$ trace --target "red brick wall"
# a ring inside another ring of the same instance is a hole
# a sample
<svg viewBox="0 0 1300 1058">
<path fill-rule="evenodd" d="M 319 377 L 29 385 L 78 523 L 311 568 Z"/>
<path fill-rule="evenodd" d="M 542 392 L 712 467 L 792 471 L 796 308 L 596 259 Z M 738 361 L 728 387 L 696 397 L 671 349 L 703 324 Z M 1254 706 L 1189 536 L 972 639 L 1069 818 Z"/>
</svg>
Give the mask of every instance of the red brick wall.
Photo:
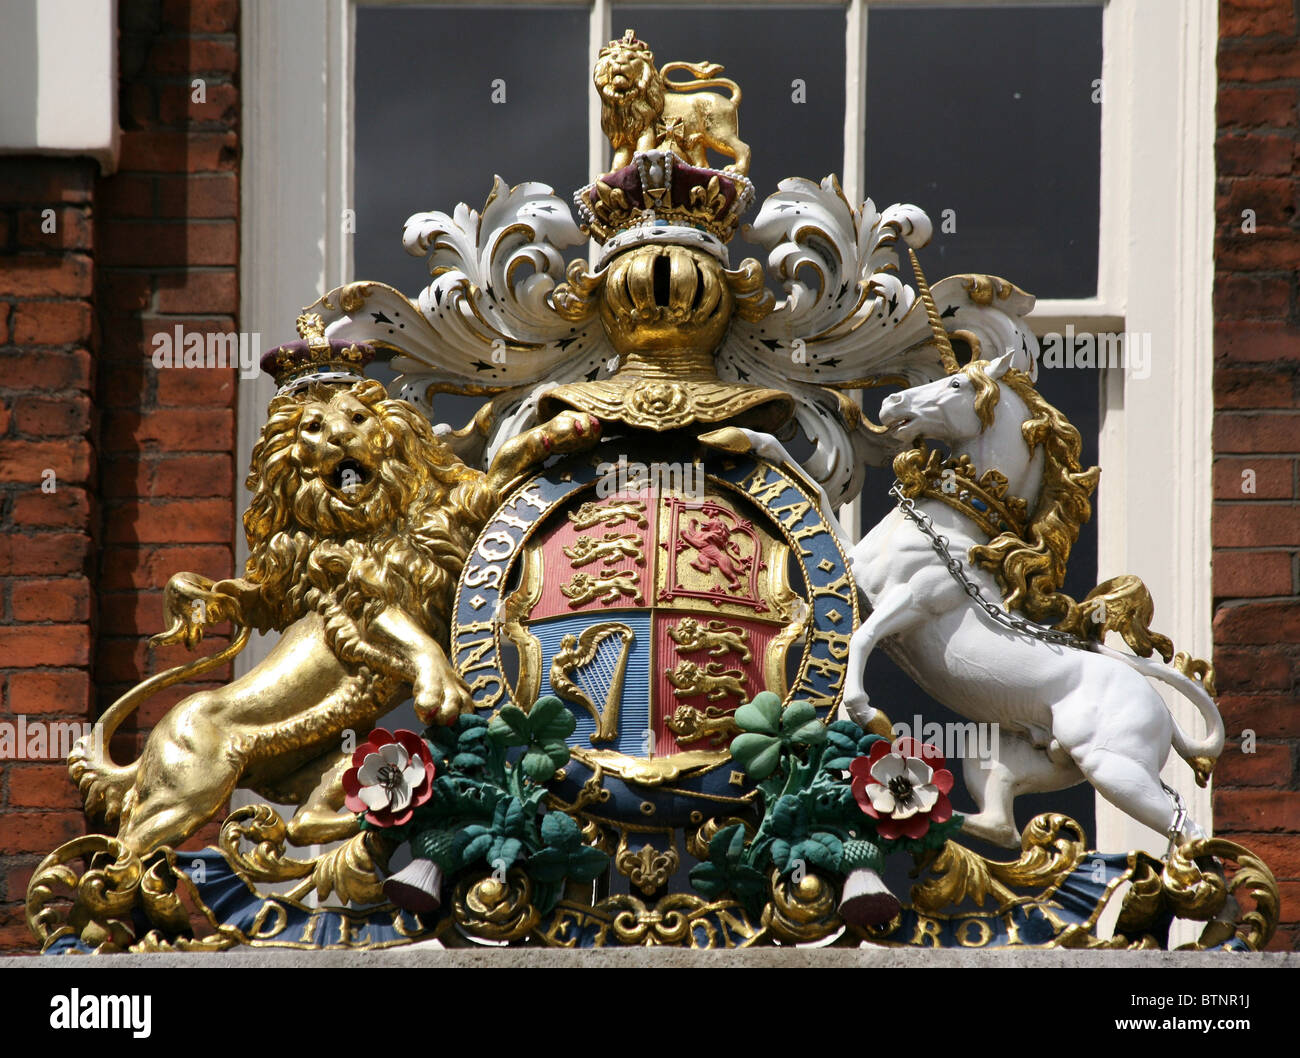
<svg viewBox="0 0 1300 1058">
<path fill-rule="evenodd" d="M 149 649 L 145 638 L 162 629 L 162 586 L 177 569 L 227 577 L 233 571 L 235 369 L 154 369 L 154 333 L 235 332 L 238 312 L 238 0 L 120 0 L 119 33 L 121 156 L 117 173 L 101 178 L 93 161 L 22 158 L 0 160 L 0 419 L 0 681 L 3 717 L 93 719 L 130 685 L 187 657 L 183 648 Z M 21 904 L 32 868 L 46 852 L 87 828 L 62 763 L 0 763 L 0 948 L 30 947 Z M 153 698 L 114 746 L 119 760 L 133 756 L 144 730 L 192 686 Z M 41 232 L 42 209 L 55 209 L 56 233 Z M 41 492 L 41 472 L 55 469 L 56 490 Z M 228 637 L 213 635 L 202 649 L 217 649 Z"/>
<path fill-rule="evenodd" d="M 1300 44 L 1294 0 L 1222 0 L 1220 7 L 1215 318 L 1215 496 L 1213 528 L 1216 661 L 1229 742 L 1215 775 L 1215 831 L 1259 851 L 1278 875 L 1283 896 L 1282 925 L 1272 947 L 1300 950 L 1300 789 L 1297 785 L 1296 756 L 1300 733 L 1300 465 L 1300 303 L 1297 299 L 1297 272 L 1300 268 L 1300 142 L 1296 112 L 1300 95 Z M 1254 753 L 1241 740 L 1244 731 L 1254 732 Z"/>
<path fill-rule="evenodd" d="M 93 281 L 95 163 L 89 160 L 2 159 L 0 167 L 0 469 L 0 719 L 11 722 L 21 713 L 36 721 L 83 722 L 89 717 L 95 597 L 95 544 L 97 536 L 97 474 L 94 448 L 95 336 Z M 21 905 L 31 867 L 56 844 L 85 831 L 79 805 L 61 763 L 0 762 L 0 947 L 30 946 Z"/>
<path fill-rule="evenodd" d="M 182 648 L 151 650 L 144 640 L 163 628 L 162 588 L 171 572 L 189 569 L 215 578 L 232 572 L 234 408 L 237 371 L 226 369 L 154 368 L 155 334 L 235 332 L 238 307 L 238 100 L 237 3 L 227 2 L 122 5 L 120 38 L 122 147 L 119 171 L 98 186 L 100 252 L 97 259 L 102 344 L 99 398 L 102 410 L 100 468 L 103 502 L 103 545 L 100 563 L 96 684 L 102 709 L 141 677 L 177 663 L 187 654 Z M 185 690 L 178 689 L 148 701 L 137 718 L 139 727 L 149 727 Z M 198 78 L 207 102 L 193 102 Z"/>
</svg>

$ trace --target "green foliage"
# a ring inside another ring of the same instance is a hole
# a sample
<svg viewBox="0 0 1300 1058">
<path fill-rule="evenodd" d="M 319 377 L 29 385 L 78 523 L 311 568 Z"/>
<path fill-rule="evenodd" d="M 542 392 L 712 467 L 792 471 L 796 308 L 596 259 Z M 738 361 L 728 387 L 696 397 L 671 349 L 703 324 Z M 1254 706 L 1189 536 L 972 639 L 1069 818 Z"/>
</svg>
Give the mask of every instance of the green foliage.
<svg viewBox="0 0 1300 1058">
<path fill-rule="evenodd" d="M 869 841 L 851 838 L 843 843 L 841 855 L 840 870 L 846 875 L 859 868 L 868 868 L 879 872 L 884 870 L 884 856 L 879 845 Z"/>
<path fill-rule="evenodd" d="M 547 846 L 530 858 L 529 873 L 539 881 L 554 883 L 567 878 L 581 882 L 591 882 L 608 868 L 609 858 L 604 851 L 582 844 L 580 828 L 572 818 L 561 812 L 550 812 L 542 819 L 541 836 Z"/>
<path fill-rule="evenodd" d="M 432 860 L 446 873 L 454 870 L 457 865 L 457 857 L 454 849 L 457 832 L 450 828 L 442 829 L 431 827 L 420 831 L 411 838 L 411 851 L 414 858 Z"/>
<path fill-rule="evenodd" d="M 485 719 L 474 714 L 462 714 L 453 725 L 433 726 L 427 729 L 424 737 L 435 753 L 435 765 L 440 775 L 449 769 L 459 772 L 470 772 L 487 766 L 489 757 L 488 724 Z"/>
<path fill-rule="evenodd" d="M 575 717 L 558 697 L 551 695 L 537 700 L 527 714 L 513 704 L 503 707 L 488 726 L 488 734 L 504 746 L 526 746 L 519 765 L 530 780 L 539 783 L 549 781 L 557 770 L 569 761 L 569 749 L 564 740 L 573 732 L 576 725 Z"/>
<path fill-rule="evenodd" d="M 766 873 L 773 869 L 783 875 L 813 868 L 827 875 L 844 877 L 859 866 L 882 870 L 885 856 L 895 852 L 917 853 L 941 846 L 961 825 L 960 816 L 945 824 L 932 824 L 923 839 L 887 841 L 878 837 L 875 821 L 860 810 L 844 773 L 855 759 L 866 755 L 881 736 L 867 733 L 848 721 L 823 725 L 811 704 L 797 700 L 784 708 L 775 693 L 763 692 L 738 708 L 733 716 L 741 732 L 731 743 L 730 752 L 737 765 L 759 784 L 763 816 L 752 838 L 747 840 L 743 825 L 734 825 L 718 832 L 710 842 L 708 862 L 697 865 L 690 873 L 692 885 L 710 899 L 728 892 L 745 903 L 766 892 Z"/>
<path fill-rule="evenodd" d="M 766 891 L 766 882 L 761 872 L 745 862 L 746 839 L 744 824 L 736 824 L 718 831 L 710 841 L 708 861 L 696 865 L 690 872 L 690 881 L 695 888 L 709 898 L 715 898 L 727 890 L 746 903 Z"/>
<path fill-rule="evenodd" d="M 527 831 L 524 805 L 516 798 L 511 797 L 498 802 L 489 825 L 473 824 L 465 827 L 453 838 L 453 848 L 460 867 L 467 867 L 483 859 L 494 871 L 508 869 L 517 860 L 524 849 L 525 840 L 530 836 Z"/>
<path fill-rule="evenodd" d="M 779 765 L 783 754 L 798 746 L 806 747 L 824 744 L 827 732 L 810 704 L 798 700 L 782 711 L 780 698 L 772 692 L 762 692 L 736 710 L 734 718 L 742 733 L 733 740 L 730 749 L 733 758 L 752 779 L 761 780 L 771 775 Z"/>
<path fill-rule="evenodd" d="M 827 830 L 812 830 L 811 814 L 805 798 L 787 794 L 777 801 L 770 815 L 770 828 L 773 838 L 770 848 L 771 863 L 783 874 L 790 872 L 801 861 L 807 866 L 816 866 L 830 873 L 838 873 L 842 848 L 842 838 Z"/>
<path fill-rule="evenodd" d="M 827 726 L 826 731 L 828 752 L 823 764 L 824 769 L 841 771 L 847 770 L 854 758 L 868 755 L 871 747 L 876 741 L 885 741 L 880 735 L 864 732 L 852 721 L 836 721 Z"/>
<path fill-rule="evenodd" d="M 565 740 L 575 728 L 575 717 L 558 697 L 549 696 L 539 699 L 527 713 L 513 705 L 504 707 L 490 722 L 474 714 L 461 715 L 452 725 L 430 727 L 423 733 L 437 771 L 430 800 L 416 810 L 410 823 L 385 829 L 388 837 L 410 841 L 413 856 L 435 860 L 454 885 L 453 874 L 485 864 L 495 872 L 520 865 L 534 883 L 533 904 L 544 913 L 554 906 L 566 880 L 589 883 L 609 867 L 609 854 L 584 844 L 578 824 L 562 811 L 543 811 L 547 783 L 571 757 Z M 515 764 L 508 759 L 507 749 L 523 747 Z M 373 826 L 362 818 L 362 827 Z"/>
</svg>

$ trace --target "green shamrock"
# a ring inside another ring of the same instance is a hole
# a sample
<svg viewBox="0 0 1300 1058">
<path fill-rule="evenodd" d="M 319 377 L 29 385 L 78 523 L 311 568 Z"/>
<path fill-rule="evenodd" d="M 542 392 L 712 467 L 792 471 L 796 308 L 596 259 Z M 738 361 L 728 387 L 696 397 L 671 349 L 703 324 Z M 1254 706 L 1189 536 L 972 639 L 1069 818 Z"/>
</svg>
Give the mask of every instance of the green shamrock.
<svg viewBox="0 0 1300 1058">
<path fill-rule="evenodd" d="M 580 829 L 574 820 L 562 812 L 552 811 L 543 818 L 540 829 L 545 847 L 530 857 L 528 863 L 528 873 L 538 881 L 546 883 L 556 883 L 567 877 L 579 882 L 591 881 L 605 871 L 609 862 L 608 854 L 601 850 L 582 844 Z"/>
<path fill-rule="evenodd" d="M 730 750 L 732 757 L 753 780 L 761 780 L 772 774 L 779 765 L 781 752 L 795 745 L 814 746 L 825 742 L 826 732 L 813 707 L 805 701 L 794 701 L 782 711 L 780 697 L 772 692 L 761 692 L 751 701 L 740 706 L 734 714 L 735 723 L 743 731 L 731 743 Z"/>
<path fill-rule="evenodd" d="M 495 807 L 491 823 L 486 826 L 475 824 L 465 827 L 454 839 L 453 850 L 460 863 L 465 867 L 483 858 L 495 870 L 509 867 L 519 858 L 527 832 L 524 806 L 516 797 L 502 799 Z"/>
<path fill-rule="evenodd" d="M 707 897 L 714 898 L 728 890 L 742 900 L 766 889 L 765 877 L 757 870 L 741 861 L 745 850 L 745 828 L 741 823 L 717 831 L 709 845 L 709 860 L 692 868 L 689 876 L 692 885 Z"/>
<path fill-rule="evenodd" d="M 557 696 L 545 696 L 537 700 L 527 714 L 514 705 L 504 706 L 488 725 L 488 734 L 506 746 L 527 746 L 519 765 L 527 777 L 537 783 L 545 783 L 569 760 L 570 752 L 564 740 L 575 730 L 576 719 Z"/>
</svg>

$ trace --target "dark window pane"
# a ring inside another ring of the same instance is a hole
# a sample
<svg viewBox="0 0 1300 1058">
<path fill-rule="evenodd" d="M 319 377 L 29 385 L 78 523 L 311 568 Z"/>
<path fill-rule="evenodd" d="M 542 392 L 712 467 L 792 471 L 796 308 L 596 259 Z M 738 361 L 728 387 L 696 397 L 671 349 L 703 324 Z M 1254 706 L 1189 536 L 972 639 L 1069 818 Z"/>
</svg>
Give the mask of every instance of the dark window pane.
<svg viewBox="0 0 1300 1058">
<path fill-rule="evenodd" d="M 878 206 L 898 201 L 912 202 L 926 210 L 935 225 L 935 240 L 921 258 L 931 279 L 965 271 L 998 274 L 1042 298 L 1090 297 L 1096 294 L 1099 235 L 1100 105 L 1092 101 L 1101 69 L 1102 7 L 872 9 L 868 23 L 866 190 Z M 945 210 L 954 210 L 955 231 L 941 231 Z"/>
<path fill-rule="evenodd" d="M 753 150 L 750 178 L 754 181 L 758 203 L 777 190 L 777 183 L 786 177 L 802 176 L 817 180 L 843 169 L 845 42 L 845 14 L 841 7 L 705 7 L 616 5 L 612 15 L 613 36 L 618 37 L 629 27 L 652 48 L 657 66 L 674 61 L 711 61 L 725 66 L 723 75 L 737 82 L 743 91 L 738 120 L 740 136 Z M 747 244 L 738 234 L 732 254 L 733 263 L 748 254 L 766 258 L 760 248 Z M 725 165 L 729 160 L 719 157 L 714 164 Z M 753 221 L 756 208 L 744 219 Z"/>
<path fill-rule="evenodd" d="M 424 259 L 407 255 L 402 245 L 403 222 L 413 213 L 436 210 L 451 213 L 460 201 L 481 210 L 497 173 L 510 185 L 531 181 L 549 184 L 564 201 L 587 180 L 587 96 L 591 90 L 587 46 L 587 8 L 361 7 L 357 8 L 355 144 L 356 233 L 354 237 L 355 277 L 385 282 L 413 297 L 430 281 Z M 479 409 L 482 399 L 442 394 L 435 402 L 436 418 L 460 427 Z M 369 373 L 387 383 L 394 376 L 385 364 L 374 364 Z"/>
<path fill-rule="evenodd" d="M 586 110 L 589 85 L 586 8 L 359 7 L 356 12 L 355 271 L 357 277 L 385 281 L 412 295 L 429 281 L 423 261 L 408 256 L 401 246 L 402 224 L 411 213 L 432 210 L 451 211 L 459 201 L 481 209 L 497 173 L 510 185 L 528 181 L 548 183 L 565 200 L 588 179 Z M 498 96 L 504 89 L 504 102 L 493 102 L 494 80 Z"/>
</svg>

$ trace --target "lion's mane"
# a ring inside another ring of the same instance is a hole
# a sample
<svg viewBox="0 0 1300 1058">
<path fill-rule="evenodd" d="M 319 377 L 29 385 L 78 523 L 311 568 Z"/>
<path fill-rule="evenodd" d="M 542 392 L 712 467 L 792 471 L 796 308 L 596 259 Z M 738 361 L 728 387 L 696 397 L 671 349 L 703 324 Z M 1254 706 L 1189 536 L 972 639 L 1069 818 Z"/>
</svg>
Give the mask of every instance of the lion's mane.
<svg viewBox="0 0 1300 1058">
<path fill-rule="evenodd" d="M 272 401 L 263 433 L 253 452 L 246 484 L 253 496 L 243 519 L 248 546 L 247 579 L 260 585 L 264 606 L 258 626 L 282 628 L 313 611 L 325 617 L 332 641 L 342 632 L 351 640 L 384 608 L 395 605 L 415 617 L 436 640 L 445 641 L 454 588 L 475 536 L 492 512 L 495 498 L 482 473 L 465 466 L 437 439 L 424 416 L 406 402 L 389 399 L 382 383 L 369 379 L 342 390 L 318 386 Z M 384 451 L 377 467 L 378 485 L 353 507 L 304 473 L 294 448 L 299 422 L 310 403 L 335 401 L 348 392 L 381 421 Z"/>
<path fill-rule="evenodd" d="M 623 148 L 634 149 L 642 133 L 659 118 L 663 111 L 665 93 L 664 82 L 655 65 L 652 52 L 643 45 L 630 46 L 620 41 L 605 47 L 600 52 L 594 74 L 601 101 L 601 127 L 615 152 Z M 605 89 L 619 71 L 627 74 L 635 88 L 615 105 L 606 97 Z"/>
</svg>

